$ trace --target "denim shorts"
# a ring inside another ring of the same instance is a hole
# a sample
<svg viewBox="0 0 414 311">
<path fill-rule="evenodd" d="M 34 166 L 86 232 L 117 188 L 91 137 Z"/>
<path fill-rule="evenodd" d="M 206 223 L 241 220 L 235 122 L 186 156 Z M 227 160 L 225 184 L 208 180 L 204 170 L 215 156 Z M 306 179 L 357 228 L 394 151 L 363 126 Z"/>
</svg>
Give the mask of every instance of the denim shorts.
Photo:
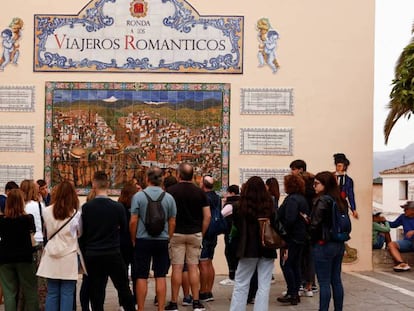
<svg viewBox="0 0 414 311">
<path fill-rule="evenodd" d="M 398 244 L 400 252 L 413 252 L 414 250 L 414 246 L 413 241 L 409 240 L 397 240 L 396 243 Z"/>
<path fill-rule="evenodd" d="M 202 248 L 200 257 L 200 261 L 211 259 L 213 259 L 216 245 L 217 245 L 217 237 L 213 238 L 204 238 L 202 241 Z"/>
<path fill-rule="evenodd" d="M 376 243 L 373 244 L 373 249 L 382 249 L 384 245 L 385 241 L 385 237 L 382 235 L 377 235 L 377 239 Z"/>
</svg>

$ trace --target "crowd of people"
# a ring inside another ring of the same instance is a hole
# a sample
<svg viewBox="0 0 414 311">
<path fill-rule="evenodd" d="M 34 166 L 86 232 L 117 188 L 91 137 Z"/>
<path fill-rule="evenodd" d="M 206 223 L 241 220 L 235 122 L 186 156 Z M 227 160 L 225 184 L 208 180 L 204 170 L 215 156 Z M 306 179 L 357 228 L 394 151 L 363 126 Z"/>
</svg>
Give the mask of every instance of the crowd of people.
<svg viewBox="0 0 414 311">
<path fill-rule="evenodd" d="M 194 183 L 194 167 L 188 163 L 180 163 L 176 177 L 166 176 L 161 168 L 153 166 L 147 170 L 145 184 L 138 185 L 135 180 L 125 185 L 117 201 L 107 196 L 111 178 L 103 171 L 94 172 L 91 193 L 81 207 L 74 184 L 66 180 L 54 186 L 50 194 L 45 180 L 23 180 L 20 184 L 10 181 L 5 185 L 5 194 L 0 197 L 0 282 L 6 310 L 54 310 L 71 311 L 76 309 L 76 285 L 80 273 L 82 277 L 79 299 L 82 311 L 104 310 L 106 287 L 109 277 L 117 290 L 119 305 L 124 311 L 144 310 L 148 287 L 148 278 L 153 275 L 155 282 L 154 304 L 158 310 L 177 311 L 179 303 L 196 311 L 206 310 L 204 303 L 214 301 L 213 288 L 215 273 L 213 262 L 218 235 L 211 227 L 222 218 L 225 223 L 224 238 L 228 277 L 219 284 L 234 286 L 229 309 L 236 311 L 245 310 L 247 304 L 254 304 L 253 310 L 267 311 L 269 307 L 269 298 L 275 259 L 279 256 L 280 267 L 286 283 L 286 290 L 275 300 L 282 305 L 298 305 L 303 297 L 313 297 L 313 293 L 319 289 L 319 311 L 328 310 L 332 296 L 335 310 L 343 310 L 344 291 L 341 279 L 341 266 L 346 247 L 344 241 L 333 241 L 328 233 L 332 226 L 333 207 L 347 213 L 348 207 L 354 218 L 358 218 L 353 193 L 353 180 L 345 173 L 350 161 L 343 154 L 334 154 L 335 166 L 341 165 L 343 173 L 323 171 L 315 175 L 308 173 L 305 160 L 295 160 L 290 164 L 291 172 L 283 178 L 285 198 L 279 206 L 280 193 L 278 181 L 273 177 L 265 181 L 259 176 L 250 177 L 242 186 L 230 185 L 222 199 L 214 190 L 214 178 L 209 175 L 202 176 L 199 186 Z M 405 213 L 389 224 L 378 212 L 373 213 L 376 230 L 381 233 L 373 235 L 374 248 L 381 248 L 386 243 L 396 262 L 395 271 L 405 271 L 409 269 L 399 253 L 412 250 L 412 240 L 414 236 L 414 202 L 409 201 L 403 206 Z M 261 242 L 258 218 L 269 218 L 273 227 L 283 236 L 284 244 L 279 251 L 264 246 Z M 390 227 L 404 226 L 404 240 L 393 242 L 386 235 Z M 171 271 L 171 292 L 167 301 L 167 273 Z M 157 228 L 156 217 L 162 219 Z M 181 287 L 184 294 L 179 302 Z"/>
</svg>

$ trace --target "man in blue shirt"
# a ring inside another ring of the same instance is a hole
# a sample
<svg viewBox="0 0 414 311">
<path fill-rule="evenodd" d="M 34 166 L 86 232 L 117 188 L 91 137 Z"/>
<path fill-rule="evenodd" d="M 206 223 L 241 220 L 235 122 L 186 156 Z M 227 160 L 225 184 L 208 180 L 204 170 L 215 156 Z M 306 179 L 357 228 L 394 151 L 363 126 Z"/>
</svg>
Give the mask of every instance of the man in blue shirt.
<svg viewBox="0 0 414 311">
<path fill-rule="evenodd" d="M 405 262 L 401 255 L 401 252 L 414 252 L 414 243 L 413 245 L 414 237 L 414 201 L 407 201 L 404 205 L 400 206 L 404 209 L 404 213 L 399 216 L 396 220 L 388 222 L 391 228 L 403 227 L 404 238 L 401 240 L 393 241 L 388 244 L 388 249 L 396 264 L 393 269 L 397 272 L 401 272 L 410 270 L 410 266 Z"/>
<path fill-rule="evenodd" d="M 148 205 L 147 195 L 155 202 L 163 192 L 161 188 L 163 173 L 159 167 L 153 166 L 147 170 L 147 182 L 148 186 L 142 191 L 137 192 L 132 198 L 131 207 L 130 233 L 132 242 L 135 247 L 135 277 L 137 280 L 136 287 L 138 311 L 143 311 L 147 292 L 147 280 L 149 276 L 150 264 L 152 259 L 156 289 L 156 295 L 158 302 L 158 310 L 164 310 L 166 298 L 166 277 L 169 267 L 169 260 L 168 243 L 173 234 L 175 229 L 176 205 L 174 198 L 167 192 L 161 200 L 161 205 L 164 211 L 165 219 L 163 231 L 157 236 L 151 236 L 148 232 L 145 225 L 146 216 Z"/>
</svg>

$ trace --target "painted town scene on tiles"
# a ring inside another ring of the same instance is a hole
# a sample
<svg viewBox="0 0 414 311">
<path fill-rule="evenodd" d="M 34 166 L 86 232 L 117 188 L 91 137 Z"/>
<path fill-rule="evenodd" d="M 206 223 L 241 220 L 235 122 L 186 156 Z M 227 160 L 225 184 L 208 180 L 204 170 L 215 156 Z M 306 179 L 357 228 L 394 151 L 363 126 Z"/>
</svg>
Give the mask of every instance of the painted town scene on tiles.
<svg viewBox="0 0 414 311">
<path fill-rule="evenodd" d="M 72 180 L 79 192 L 85 194 L 89 192 L 94 171 L 105 170 L 111 177 L 111 193 L 116 195 L 125 183 L 135 179 L 141 183 L 145 180 L 146 169 L 153 165 L 161 166 L 166 175 L 175 175 L 178 164 L 185 161 L 192 163 L 196 167 L 195 175 L 199 178 L 205 174 L 211 174 L 217 182 L 215 187 L 220 190 L 228 184 L 228 151 L 230 86 L 227 84 L 135 83 L 46 82 L 46 130 L 45 175 L 53 185 L 63 180 Z"/>
</svg>

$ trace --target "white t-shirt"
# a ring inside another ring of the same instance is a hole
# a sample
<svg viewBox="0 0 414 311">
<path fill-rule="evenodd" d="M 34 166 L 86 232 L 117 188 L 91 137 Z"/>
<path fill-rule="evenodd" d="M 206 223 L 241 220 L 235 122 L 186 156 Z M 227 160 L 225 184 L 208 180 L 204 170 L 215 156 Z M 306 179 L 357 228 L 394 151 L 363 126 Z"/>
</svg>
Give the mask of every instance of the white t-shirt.
<svg viewBox="0 0 414 311">
<path fill-rule="evenodd" d="M 222 208 L 221 212 L 223 216 L 224 217 L 226 217 L 233 214 L 232 213 L 233 208 L 232 204 L 227 204 Z"/>
<path fill-rule="evenodd" d="M 35 233 L 34 237 L 37 242 L 43 242 L 43 237 L 41 219 L 39 207 L 39 202 L 31 200 L 27 204 L 26 202 L 25 210 L 27 214 L 31 214 L 33 215 L 36 229 L 36 233 Z"/>
</svg>

